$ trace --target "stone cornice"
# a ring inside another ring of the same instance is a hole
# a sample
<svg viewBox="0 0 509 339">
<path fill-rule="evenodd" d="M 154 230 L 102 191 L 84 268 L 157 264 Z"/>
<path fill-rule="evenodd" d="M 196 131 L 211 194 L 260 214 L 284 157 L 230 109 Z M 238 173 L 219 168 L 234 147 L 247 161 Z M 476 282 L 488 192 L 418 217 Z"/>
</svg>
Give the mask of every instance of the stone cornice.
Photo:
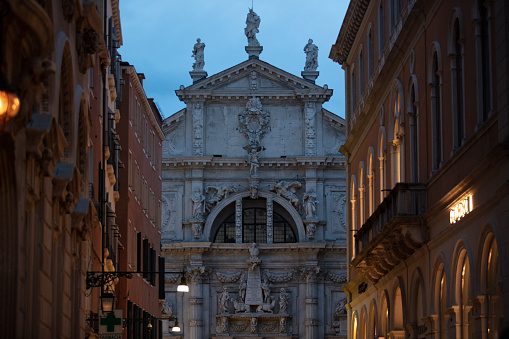
<svg viewBox="0 0 509 339">
<path fill-rule="evenodd" d="M 177 252 L 184 252 L 189 253 L 198 251 L 203 252 L 229 252 L 238 253 L 245 252 L 246 256 L 249 256 L 249 244 L 222 243 L 200 242 L 186 242 L 166 243 L 162 242 L 161 253 L 168 252 L 174 253 Z M 316 253 L 322 251 L 335 252 L 345 252 L 345 248 L 335 243 L 316 242 L 301 242 L 299 243 L 265 244 L 257 244 L 257 247 L 260 251 L 261 256 L 265 251 L 308 252 Z"/>
<path fill-rule="evenodd" d="M 181 86 L 180 89 L 175 91 L 180 100 L 186 102 L 196 100 L 246 100 L 254 96 L 264 99 L 292 99 L 320 101 L 323 102 L 329 100 L 333 91 L 325 85 L 322 87 L 315 85 L 304 79 L 284 71 L 265 62 L 257 59 L 251 59 L 211 76 L 188 87 Z M 233 82 L 246 76 L 246 73 L 256 70 L 260 75 L 281 85 L 282 89 L 268 90 L 225 90 L 221 89 Z"/>
<path fill-rule="evenodd" d="M 123 42 L 121 25 L 120 14 L 119 4 L 119 0 L 111 0 L 112 14 L 114 25 L 117 29 L 117 38 L 119 42 L 120 46 L 122 46 Z"/>
<path fill-rule="evenodd" d="M 330 59 L 342 65 L 346 60 L 349 54 L 369 4 L 370 0 L 352 0 L 349 6 L 346 14 L 336 42 L 332 47 L 329 56 Z"/>
<path fill-rule="evenodd" d="M 158 123 L 154 113 L 151 108 L 144 89 L 134 68 L 134 66 L 131 65 L 127 66 L 122 66 L 123 69 L 125 69 L 127 74 L 129 74 L 131 83 L 133 84 L 136 91 L 142 102 L 146 112 L 149 120 L 161 141 L 165 140 L 165 137 L 161 128 Z"/>
<path fill-rule="evenodd" d="M 245 158 L 222 158 L 205 156 L 203 157 L 186 157 L 166 158 L 162 160 L 163 167 L 201 168 L 210 167 L 248 167 L 248 165 Z M 264 158 L 260 159 L 260 167 L 264 167 L 268 168 L 273 167 L 290 167 L 312 166 L 317 168 L 334 167 L 339 169 L 341 168 L 345 168 L 345 159 L 342 157 L 297 157 L 293 158 Z"/>
</svg>

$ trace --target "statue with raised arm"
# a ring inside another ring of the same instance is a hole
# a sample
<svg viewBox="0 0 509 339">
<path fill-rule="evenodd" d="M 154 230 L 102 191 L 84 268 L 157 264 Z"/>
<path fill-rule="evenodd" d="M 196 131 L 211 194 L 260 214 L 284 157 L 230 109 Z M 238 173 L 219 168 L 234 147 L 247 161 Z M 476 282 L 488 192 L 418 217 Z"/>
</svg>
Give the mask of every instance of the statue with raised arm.
<svg viewBox="0 0 509 339">
<path fill-rule="evenodd" d="M 204 59 L 204 52 L 205 44 L 201 42 L 201 41 L 200 37 L 199 39 L 198 37 L 197 42 L 194 46 L 192 53 L 192 57 L 196 58 L 195 59 L 195 62 L 193 64 L 193 71 L 203 71 L 204 65 L 205 64 Z"/>
<path fill-rule="evenodd" d="M 318 47 L 314 44 L 312 39 L 308 39 L 308 44 L 306 44 L 304 48 L 304 52 L 306 53 L 306 60 L 304 70 L 307 71 L 314 71 L 318 68 L 318 64 L 317 60 L 318 56 Z"/>
<path fill-rule="evenodd" d="M 248 46 L 260 46 L 260 45 L 256 37 L 256 33 L 260 32 L 259 31 L 258 29 L 260 24 L 260 17 L 252 10 L 254 9 L 249 9 L 249 12 L 246 19 L 246 23 L 245 34 L 248 39 Z"/>
<path fill-rule="evenodd" d="M 223 287 L 223 291 L 221 294 L 220 293 L 218 298 L 219 300 L 219 307 L 220 313 L 228 313 L 229 307 L 229 303 L 230 297 L 226 287 L 224 285 Z"/>
</svg>

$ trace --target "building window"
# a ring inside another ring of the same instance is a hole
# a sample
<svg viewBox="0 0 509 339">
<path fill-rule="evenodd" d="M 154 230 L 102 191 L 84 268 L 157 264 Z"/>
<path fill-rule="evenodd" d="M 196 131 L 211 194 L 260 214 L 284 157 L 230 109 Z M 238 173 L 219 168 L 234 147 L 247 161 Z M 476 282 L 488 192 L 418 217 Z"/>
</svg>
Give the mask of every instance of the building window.
<svg viewBox="0 0 509 339">
<path fill-rule="evenodd" d="M 132 153 L 130 149 L 128 152 L 128 187 L 131 188 L 132 188 L 133 184 L 132 177 L 132 172 L 134 171 L 132 159 Z"/>
<path fill-rule="evenodd" d="M 362 96 L 364 91 L 364 60 L 363 51 L 362 48 L 359 54 L 359 66 L 358 64 L 359 72 L 359 95 Z"/>
<path fill-rule="evenodd" d="M 391 184 L 393 188 L 397 182 L 401 182 L 402 170 L 401 172 L 402 160 L 403 134 L 402 130 L 400 130 L 402 114 L 401 110 L 402 104 L 402 97 L 401 88 L 398 81 L 398 84 L 394 90 L 393 101 L 393 109 L 392 113 L 393 121 L 393 132 L 392 139 L 390 147 L 391 151 Z"/>
<path fill-rule="evenodd" d="M 453 51 L 451 61 L 452 85 L 453 113 L 453 126 L 454 148 L 456 149 L 461 146 L 465 138 L 465 127 L 464 104 L 464 92 L 463 69 L 463 41 L 460 29 L 460 22 L 457 17 L 453 24 L 452 39 L 452 43 Z"/>
<path fill-rule="evenodd" d="M 367 162 L 367 168 L 366 170 L 368 182 L 368 215 L 370 216 L 374 211 L 375 202 L 374 187 L 374 177 L 375 173 L 374 169 L 373 148 L 374 147 L 369 147 L 369 150 Z"/>
<path fill-rule="evenodd" d="M 353 115 L 356 109 L 357 100 L 356 93 L 356 78 L 355 71 L 354 67 L 352 67 L 351 76 L 351 110 L 352 115 Z"/>
<path fill-rule="evenodd" d="M 418 182 L 418 164 L 419 160 L 418 151 L 418 139 L 417 112 L 416 89 L 415 87 L 416 81 L 413 81 L 410 88 L 409 99 L 410 101 L 408 113 L 409 119 L 410 147 L 410 172 L 412 182 Z"/>
<path fill-rule="evenodd" d="M 372 29 L 370 28 L 368 33 L 367 40 L 367 48 L 368 68 L 368 73 L 367 75 L 368 83 L 371 78 L 373 74 L 373 44 Z"/>
<path fill-rule="evenodd" d="M 378 144 L 378 149 L 379 171 L 379 176 L 380 198 L 380 204 L 386 196 L 386 180 L 385 176 L 386 146 L 386 141 L 385 130 L 384 126 L 381 126 L 379 131 Z"/>
<path fill-rule="evenodd" d="M 488 118 L 492 108 L 491 91 L 491 61 L 490 38 L 490 26 L 489 11 L 490 11 L 485 0 L 478 0 L 477 5 L 477 10 L 476 31 L 481 33 L 476 35 L 476 47 L 478 59 L 477 64 L 478 91 L 477 95 L 479 102 L 478 108 L 479 112 L 479 124 L 484 123 Z"/>
<path fill-rule="evenodd" d="M 384 1 L 386 0 L 381 0 L 379 4 L 378 11 L 378 35 L 379 59 L 382 55 L 383 51 L 385 47 L 385 20 L 384 5 Z"/>
<path fill-rule="evenodd" d="M 365 173 L 364 162 L 361 161 L 359 165 L 359 183 L 358 187 L 359 197 L 359 228 L 360 226 L 361 228 L 364 223 L 365 219 L 365 192 L 364 177 Z"/>
<path fill-rule="evenodd" d="M 242 231 L 243 243 L 267 243 L 267 216 L 266 209 L 262 208 L 248 208 L 243 209 L 242 222 Z M 296 238 L 295 233 L 287 220 L 279 214 L 275 212 L 273 214 L 273 243 L 296 243 Z M 219 243 L 236 243 L 235 232 L 235 214 L 231 214 L 220 226 L 215 236 L 214 242 Z"/>
<path fill-rule="evenodd" d="M 401 0 L 390 0 L 390 17 L 391 31 L 393 30 L 397 23 L 399 19 L 401 12 Z"/>
<path fill-rule="evenodd" d="M 141 232 L 137 232 L 136 236 L 137 240 L 136 255 L 136 270 L 138 271 L 142 270 L 142 237 Z"/>
<path fill-rule="evenodd" d="M 433 163 L 432 161 L 433 170 L 437 170 L 440 166 L 443 160 L 442 149 L 442 121 L 441 98 L 441 71 L 439 55 L 436 48 L 432 55 L 431 78 L 431 88 L 432 132 L 432 141 L 433 149 L 432 147 Z"/>
</svg>

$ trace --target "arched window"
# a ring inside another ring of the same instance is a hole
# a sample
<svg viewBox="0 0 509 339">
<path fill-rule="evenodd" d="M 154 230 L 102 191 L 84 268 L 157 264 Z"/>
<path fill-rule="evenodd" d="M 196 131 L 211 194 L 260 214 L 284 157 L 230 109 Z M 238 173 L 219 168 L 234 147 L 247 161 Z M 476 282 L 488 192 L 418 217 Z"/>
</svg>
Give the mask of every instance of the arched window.
<svg viewBox="0 0 509 339">
<path fill-rule="evenodd" d="M 390 0 L 390 17 L 391 31 L 393 30 L 396 25 L 399 19 L 401 12 L 401 0 Z"/>
<path fill-rule="evenodd" d="M 488 118 L 492 107 L 491 60 L 491 54 L 490 43 L 491 27 L 489 18 L 491 9 L 486 6 L 491 6 L 484 0 L 477 0 L 476 10 L 474 20 L 476 24 L 476 32 L 480 33 L 475 35 L 475 39 L 477 62 L 477 81 L 478 113 L 479 124 L 484 123 Z"/>
<path fill-rule="evenodd" d="M 500 265 L 498 253 L 498 247 L 493 233 L 489 233 L 486 238 L 482 247 L 482 253 L 481 270 L 480 283 L 481 289 L 480 294 L 484 296 L 481 312 L 486 312 L 485 317 L 487 323 L 484 323 L 483 335 L 488 338 L 498 338 L 502 329 L 500 328 L 504 305 L 503 304 L 504 299 L 502 293 L 503 293 L 500 281 Z"/>
<path fill-rule="evenodd" d="M 394 303 L 393 322 L 393 329 L 396 330 L 403 330 L 404 322 L 403 324 L 404 319 L 403 314 L 403 306 L 402 295 L 400 287 L 398 287 L 395 292 Z"/>
<path fill-rule="evenodd" d="M 359 53 L 359 60 L 358 64 L 359 74 L 359 95 L 362 96 L 364 91 L 364 59 L 363 50 L 362 47 Z"/>
<path fill-rule="evenodd" d="M 463 40 L 462 33 L 460 29 L 460 14 L 459 9 L 456 9 L 454 23 L 453 22 L 449 46 L 451 58 L 452 93 L 453 113 L 453 139 L 454 151 L 461 146 L 465 138 L 464 92 L 463 49 Z"/>
<path fill-rule="evenodd" d="M 415 75 L 413 75 L 410 80 L 409 100 L 408 109 L 409 124 L 410 158 L 410 172 L 411 182 L 418 182 L 419 157 L 418 152 L 419 152 L 418 143 L 418 121 L 417 92 L 416 88 L 417 82 Z"/>
<path fill-rule="evenodd" d="M 64 157 L 69 159 L 71 155 L 71 151 L 73 148 L 73 141 L 74 113 L 73 100 L 74 96 L 73 89 L 72 69 L 71 60 L 71 55 L 68 44 L 67 44 L 64 49 L 63 53 L 60 78 L 59 101 L 58 121 L 64 133 L 65 138 L 67 142 L 67 146 L 64 151 Z"/>
<path fill-rule="evenodd" d="M 430 82 L 431 90 L 431 103 L 432 137 L 432 169 L 437 170 L 440 166 L 443 160 L 443 153 L 442 146 L 443 148 L 442 135 L 442 126 L 441 81 L 441 73 L 442 71 L 439 45 L 435 42 L 433 46 L 431 64 Z"/>
<path fill-rule="evenodd" d="M 357 100 L 356 91 L 356 80 L 355 69 L 352 65 L 351 76 L 351 84 L 350 82 L 351 90 L 351 113 L 353 117 L 353 115 L 356 109 Z"/>
<path fill-rule="evenodd" d="M 357 211 L 356 200 L 357 202 L 357 179 L 354 173 L 351 177 L 350 190 L 350 194 L 351 212 L 350 216 L 351 224 L 351 238 L 352 244 L 355 244 L 355 251 L 352 255 L 354 258 L 356 254 L 360 252 L 357 243 L 353 237 L 355 232 L 353 232 L 358 230 Z"/>
<path fill-rule="evenodd" d="M 378 48 L 379 58 L 380 58 L 382 54 L 385 47 L 385 20 L 384 5 L 384 1 L 386 0 L 380 0 L 378 10 Z"/>
<path fill-rule="evenodd" d="M 470 302 L 471 296 L 470 271 L 470 267 L 466 250 L 462 249 L 459 254 L 456 269 L 455 277 L 456 303 L 458 307 L 457 309 L 460 314 L 456 314 L 457 329 L 456 330 L 461 332 L 459 334 L 461 338 L 470 338 L 471 336 L 469 329 L 469 324 L 472 319 L 470 310 L 471 308 Z"/>
<path fill-rule="evenodd" d="M 242 243 L 267 243 L 267 210 L 264 208 L 246 208 L 242 210 Z M 284 217 L 273 211 L 273 243 L 295 243 L 297 239 L 295 233 L 290 224 Z M 236 243 L 236 217 L 234 212 L 222 222 L 215 235 L 214 242 L 219 243 Z"/>
<path fill-rule="evenodd" d="M 352 324 L 352 339 L 358 339 L 358 325 L 357 314 L 355 314 L 353 315 Z"/>
<path fill-rule="evenodd" d="M 364 224 L 365 220 L 365 188 L 364 179 L 365 173 L 364 162 L 361 161 L 359 165 L 359 179 L 358 177 L 359 185 L 358 189 L 359 193 L 359 229 Z"/>
<path fill-rule="evenodd" d="M 374 168 L 374 152 L 373 147 L 369 147 L 368 151 L 367 164 L 366 172 L 367 176 L 368 184 L 368 215 L 370 216 L 374 211 L 375 207 L 374 184 L 374 177 L 375 173 Z"/>
<path fill-rule="evenodd" d="M 391 143 L 391 187 L 394 187 L 395 184 L 402 181 L 402 165 L 405 161 L 402 161 L 403 140 L 402 119 L 402 106 L 403 99 L 402 88 L 400 83 L 397 79 L 394 91 L 392 109 L 393 133 Z"/>
<path fill-rule="evenodd" d="M 376 324 L 376 311 L 375 306 L 373 301 L 370 306 L 368 315 L 369 317 L 369 321 L 367 331 L 367 338 L 376 338 L 377 333 Z"/>
<path fill-rule="evenodd" d="M 385 292 L 384 294 L 381 305 L 381 310 L 380 308 L 381 314 L 380 313 L 381 319 L 380 323 L 381 327 L 381 334 L 384 338 L 388 338 L 388 335 L 390 331 L 390 321 L 389 323 L 390 318 L 389 307 L 388 303 L 387 294 Z"/>
<path fill-rule="evenodd" d="M 447 285 L 445 273 L 443 263 L 438 267 L 435 285 L 435 295 L 436 305 L 438 313 L 438 329 L 440 333 L 440 338 L 447 338 L 447 321 L 449 318 L 447 311 Z"/>
<path fill-rule="evenodd" d="M 367 51 L 368 65 L 367 72 L 368 70 L 367 76 L 368 82 L 369 82 L 373 74 L 373 43 L 372 30 L 370 26 L 367 38 Z"/>
<path fill-rule="evenodd" d="M 363 307 L 360 314 L 360 318 L 358 326 L 359 328 L 359 338 L 362 339 L 366 339 L 366 314 L 364 309 Z"/>
<path fill-rule="evenodd" d="M 384 126 L 381 126 L 379 132 L 378 141 L 378 149 L 379 171 L 379 175 L 380 197 L 380 204 L 386 196 L 386 183 L 385 172 L 386 150 L 386 141 L 385 130 Z M 383 107 L 382 110 L 383 112 Z"/>
</svg>

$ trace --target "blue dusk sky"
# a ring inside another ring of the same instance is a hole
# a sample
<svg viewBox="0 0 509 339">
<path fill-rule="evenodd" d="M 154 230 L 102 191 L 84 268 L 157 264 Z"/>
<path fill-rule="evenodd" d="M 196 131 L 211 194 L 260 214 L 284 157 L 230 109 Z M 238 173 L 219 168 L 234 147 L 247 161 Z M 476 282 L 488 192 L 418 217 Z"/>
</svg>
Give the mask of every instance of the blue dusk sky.
<svg viewBox="0 0 509 339">
<path fill-rule="evenodd" d="M 120 10 L 123 44 L 119 51 L 123 60 L 135 66 L 137 72 L 145 74 L 144 86 L 147 96 L 154 99 L 160 107 L 164 119 L 185 107 L 174 93 L 181 85 L 188 86 L 192 84 L 190 73 L 194 59 L 191 55 L 196 39 L 200 37 L 205 46 L 205 71 L 211 76 L 246 60 L 248 56 L 244 48 L 247 44 L 247 39 L 244 34 L 245 22 L 252 0 L 120 0 Z M 334 90 L 332 99 L 324 104 L 325 108 L 344 118 L 344 73 L 339 64 L 335 63 L 328 57 L 331 47 L 335 42 L 349 2 L 344 0 L 254 0 L 254 11 L 262 18 L 257 39 L 263 47 L 260 59 L 299 77 L 304 68 L 305 58 L 304 47 L 310 37 L 319 48 L 318 61 L 320 74 L 316 81 L 317 86 L 326 84 Z"/>
</svg>

